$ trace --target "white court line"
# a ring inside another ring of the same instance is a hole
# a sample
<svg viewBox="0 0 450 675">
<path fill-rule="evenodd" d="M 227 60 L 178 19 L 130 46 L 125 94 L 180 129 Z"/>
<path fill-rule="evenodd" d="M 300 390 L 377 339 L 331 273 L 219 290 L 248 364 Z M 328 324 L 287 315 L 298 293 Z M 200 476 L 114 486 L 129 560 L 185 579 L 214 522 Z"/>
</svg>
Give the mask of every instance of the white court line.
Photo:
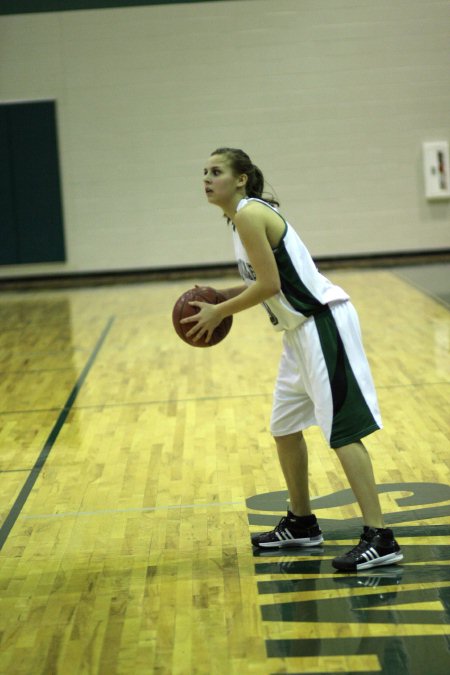
<svg viewBox="0 0 450 675">
<path fill-rule="evenodd" d="M 91 511 L 87 511 L 67 512 L 51 514 L 22 515 L 21 519 L 26 520 L 54 518 L 89 516 L 103 515 L 121 513 L 137 513 L 150 512 L 174 509 L 190 509 L 238 505 L 245 506 L 245 501 L 234 501 L 232 502 L 220 502 L 203 504 L 171 505 L 155 507 L 130 508 L 120 509 L 111 509 Z"/>
</svg>

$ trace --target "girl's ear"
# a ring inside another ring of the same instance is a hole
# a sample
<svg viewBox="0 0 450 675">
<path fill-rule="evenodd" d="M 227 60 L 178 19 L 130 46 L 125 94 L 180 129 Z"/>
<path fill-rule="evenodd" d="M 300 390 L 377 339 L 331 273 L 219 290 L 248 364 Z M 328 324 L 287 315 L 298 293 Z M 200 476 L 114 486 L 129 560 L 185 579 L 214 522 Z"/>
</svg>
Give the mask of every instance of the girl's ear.
<svg viewBox="0 0 450 675">
<path fill-rule="evenodd" d="M 248 177 L 247 174 L 241 174 L 238 179 L 237 187 L 245 187 L 248 181 Z"/>
</svg>

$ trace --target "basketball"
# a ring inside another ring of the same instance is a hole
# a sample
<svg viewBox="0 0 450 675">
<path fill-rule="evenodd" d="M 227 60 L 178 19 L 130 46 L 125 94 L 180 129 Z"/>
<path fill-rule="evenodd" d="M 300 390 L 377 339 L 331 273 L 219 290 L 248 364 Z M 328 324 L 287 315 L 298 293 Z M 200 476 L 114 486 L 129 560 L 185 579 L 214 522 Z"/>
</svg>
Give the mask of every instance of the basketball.
<svg viewBox="0 0 450 675">
<path fill-rule="evenodd" d="M 214 329 L 209 342 L 205 342 L 206 335 L 202 336 L 198 341 L 194 342 L 195 335 L 191 337 L 187 337 L 186 333 L 190 331 L 195 324 L 193 323 L 181 324 L 180 320 L 194 315 L 199 311 L 198 307 L 192 306 L 188 303 L 192 301 L 206 302 L 212 304 L 218 304 L 226 300 L 224 295 L 211 287 L 204 286 L 191 289 L 182 294 L 176 302 L 173 309 L 172 316 L 173 325 L 179 337 L 189 345 L 197 347 L 209 347 L 217 344 L 223 340 L 231 329 L 233 319 L 232 315 L 227 317 Z"/>
</svg>

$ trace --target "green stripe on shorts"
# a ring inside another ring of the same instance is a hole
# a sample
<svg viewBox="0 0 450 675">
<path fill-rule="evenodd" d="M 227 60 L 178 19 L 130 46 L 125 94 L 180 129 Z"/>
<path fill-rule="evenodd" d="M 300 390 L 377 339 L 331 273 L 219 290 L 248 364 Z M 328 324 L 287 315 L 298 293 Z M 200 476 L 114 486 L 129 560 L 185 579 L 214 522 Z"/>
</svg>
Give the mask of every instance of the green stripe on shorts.
<svg viewBox="0 0 450 675">
<path fill-rule="evenodd" d="M 379 426 L 373 416 L 361 391 L 348 359 L 343 342 L 330 309 L 326 308 L 323 312 L 315 316 L 314 319 L 318 333 L 330 380 L 333 404 L 333 418 L 330 442 L 331 447 L 338 448 L 356 441 L 377 430 Z"/>
</svg>

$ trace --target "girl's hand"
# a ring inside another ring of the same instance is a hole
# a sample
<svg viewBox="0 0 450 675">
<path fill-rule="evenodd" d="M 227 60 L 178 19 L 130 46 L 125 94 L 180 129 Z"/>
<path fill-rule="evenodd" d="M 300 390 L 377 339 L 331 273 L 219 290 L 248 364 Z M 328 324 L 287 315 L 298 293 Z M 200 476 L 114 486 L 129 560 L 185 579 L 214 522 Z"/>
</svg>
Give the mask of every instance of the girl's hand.
<svg viewBox="0 0 450 675">
<path fill-rule="evenodd" d="M 210 341 L 213 331 L 220 323 L 222 319 L 219 313 L 218 306 L 209 303 L 197 301 L 190 301 L 190 305 L 199 308 L 199 312 L 192 316 L 181 320 L 180 323 L 183 324 L 191 323 L 195 322 L 195 325 L 186 333 L 187 337 L 196 336 L 192 339 L 196 342 L 206 334 L 205 340 L 206 344 Z"/>
</svg>

